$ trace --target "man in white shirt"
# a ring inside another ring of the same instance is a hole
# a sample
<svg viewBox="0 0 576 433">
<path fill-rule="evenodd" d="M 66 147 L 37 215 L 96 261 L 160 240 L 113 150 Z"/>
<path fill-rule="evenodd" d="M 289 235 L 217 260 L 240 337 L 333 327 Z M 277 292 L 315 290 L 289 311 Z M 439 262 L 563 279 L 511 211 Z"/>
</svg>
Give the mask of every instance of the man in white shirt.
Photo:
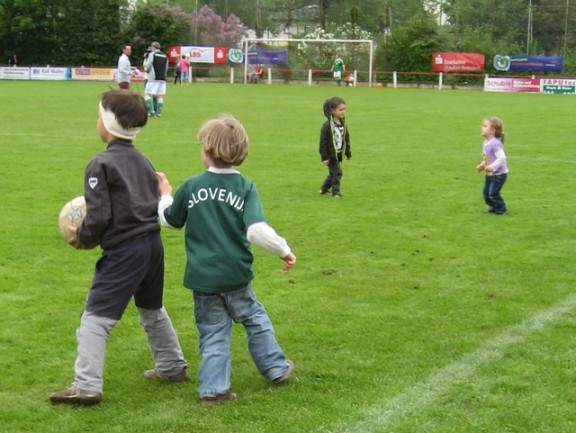
<svg viewBox="0 0 576 433">
<path fill-rule="evenodd" d="M 124 44 L 122 47 L 122 53 L 118 59 L 117 74 L 117 81 L 120 89 L 129 90 L 130 85 L 131 71 L 131 65 L 129 57 L 131 54 L 131 46 L 128 44 Z"/>
</svg>

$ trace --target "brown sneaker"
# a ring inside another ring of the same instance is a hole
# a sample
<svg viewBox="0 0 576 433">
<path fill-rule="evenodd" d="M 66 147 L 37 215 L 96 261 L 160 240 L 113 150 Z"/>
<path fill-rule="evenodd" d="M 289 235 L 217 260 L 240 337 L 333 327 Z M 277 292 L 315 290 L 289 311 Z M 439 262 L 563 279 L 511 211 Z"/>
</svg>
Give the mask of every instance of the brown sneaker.
<svg viewBox="0 0 576 433">
<path fill-rule="evenodd" d="M 219 395 L 212 397 L 203 397 L 201 398 L 201 402 L 202 406 L 212 406 L 221 404 L 229 400 L 234 400 L 238 397 L 236 393 L 229 391 L 227 393 Z"/>
<path fill-rule="evenodd" d="M 75 387 L 72 385 L 61 391 L 53 393 L 49 396 L 50 401 L 54 404 L 86 405 L 86 406 L 98 404 L 101 400 L 103 394 L 95 392 L 83 390 Z"/>
<path fill-rule="evenodd" d="M 293 361 L 289 360 L 287 360 L 287 364 L 286 369 L 283 375 L 280 377 L 274 380 L 273 381 L 274 384 L 280 384 L 288 380 L 292 373 L 295 367 Z"/>
<path fill-rule="evenodd" d="M 190 380 L 185 367 L 181 372 L 175 375 L 171 376 L 165 376 L 158 372 L 156 369 L 152 370 L 148 370 L 144 371 L 143 375 L 146 379 L 159 381 L 170 382 L 187 382 Z"/>
</svg>

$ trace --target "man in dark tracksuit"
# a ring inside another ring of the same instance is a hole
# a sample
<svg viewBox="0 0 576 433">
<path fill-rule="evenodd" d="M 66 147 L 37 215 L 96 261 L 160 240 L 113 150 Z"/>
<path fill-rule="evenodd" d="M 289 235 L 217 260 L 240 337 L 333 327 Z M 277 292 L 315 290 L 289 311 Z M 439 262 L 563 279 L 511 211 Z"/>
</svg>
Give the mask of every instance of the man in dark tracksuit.
<svg viewBox="0 0 576 433">
<path fill-rule="evenodd" d="M 71 386 L 50 396 L 52 403 L 92 405 L 100 402 L 103 389 L 103 371 L 106 345 L 111 331 L 122 316 L 133 296 L 141 324 L 145 331 L 156 368 L 143 374 L 148 379 L 171 381 L 187 381 L 186 365 L 177 336 L 163 305 L 164 253 L 157 216 L 158 198 L 158 182 L 154 168 L 146 156 L 134 147 L 132 140 L 148 120 L 146 104 L 142 97 L 132 92 L 113 90 L 103 94 L 99 109 L 98 131 L 102 140 L 107 143 L 107 149 L 94 157 L 85 169 L 84 193 L 86 204 L 86 218 L 77 230 L 69 243 L 79 249 L 93 248 L 99 244 L 103 251 L 96 265 L 95 273 L 77 333 L 78 353 L 75 365 L 75 379 Z"/>
</svg>

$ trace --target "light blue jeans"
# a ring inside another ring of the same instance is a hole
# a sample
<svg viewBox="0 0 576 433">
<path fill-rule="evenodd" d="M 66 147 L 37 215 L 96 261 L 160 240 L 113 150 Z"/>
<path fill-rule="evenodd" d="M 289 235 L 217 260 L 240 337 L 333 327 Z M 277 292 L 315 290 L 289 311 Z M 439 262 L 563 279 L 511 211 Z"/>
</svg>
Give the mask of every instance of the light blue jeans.
<svg viewBox="0 0 576 433">
<path fill-rule="evenodd" d="M 272 381 L 282 376 L 286 369 L 287 361 L 283 352 L 276 340 L 275 333 L 271 322 L 263 306 L 257 300 L 250 282 L 245 288 L 235 291 L 212 294 L 194 291 L 194 309 L 196 324 L 199 334 L 199 348 L 202 359 L 198 373 L 200 384 L 198 392 L 200 397 L 212 397 L 227 393 L 230 388 L 231 361 L 230 346 L 233 321 L 242 324 L 246 330 L 248 346 L 252 358 L 258 370 L 263 376 Z"/>
</svg>

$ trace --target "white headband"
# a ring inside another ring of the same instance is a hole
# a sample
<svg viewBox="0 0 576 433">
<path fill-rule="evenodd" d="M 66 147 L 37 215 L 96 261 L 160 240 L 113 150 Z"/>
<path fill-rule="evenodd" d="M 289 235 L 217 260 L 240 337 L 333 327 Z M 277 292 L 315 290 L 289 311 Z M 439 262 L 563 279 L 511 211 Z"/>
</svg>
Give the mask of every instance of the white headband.
<svg viewBox="0 0 576 433">
<path fill-rule="evenodd" d="M 125 128 L 121 126 L 113 112 L 104 108 L 101 101 L 99 104 L 99 110 L 105 129 L 112 135 L 119 138 L 130 140 L 134 139 L 140 130 L 140 127 Z"/>
</svg>

